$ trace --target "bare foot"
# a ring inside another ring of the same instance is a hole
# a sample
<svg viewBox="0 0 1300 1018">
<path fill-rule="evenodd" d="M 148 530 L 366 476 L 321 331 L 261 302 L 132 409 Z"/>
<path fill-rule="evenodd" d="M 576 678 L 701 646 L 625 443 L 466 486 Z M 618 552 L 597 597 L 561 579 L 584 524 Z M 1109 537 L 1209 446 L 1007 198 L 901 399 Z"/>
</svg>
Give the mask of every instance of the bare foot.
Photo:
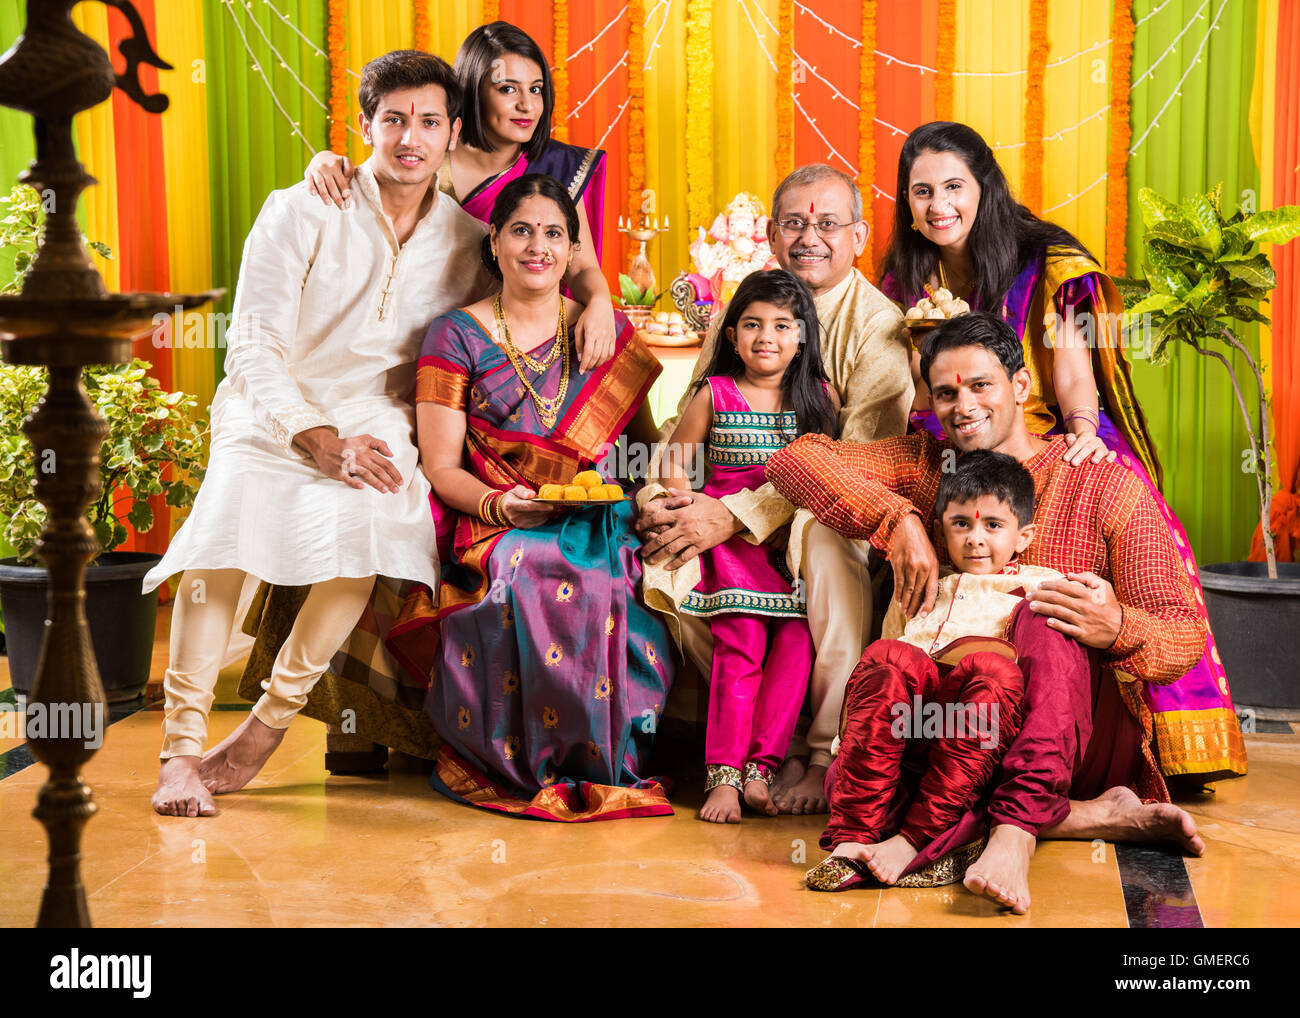
<svg viewBox="0 0 1300 1018">
<path fill-rule="evenodd" d="M 1134 792 L 1124 787 L 1114 787 L 1093 800 L 1070 802 L 1070 813 L 1061 823 L 1039 832 L 1042 838 L 1122 841 L 1127 842 L 1170 842 L 1191 855 L 1202 856 L 1206 845 L 1198 835 L 1195 823 L 1187 812 L 1170 803 L 1143 804 Z"/>
<path fill-rule="evenodd" d="M 717 786 L 708 792 L 705 802 L 700 811 L 700 819 L 715 823 L 740 823 L 741 815 L 738 790 L 730 785 L 725 784 Z"/>
<path fill-rule="evenodd" d="M 786 759 L 779 768 L 776 776 L 771 785 L 771 792 L 774 798 L 778 798 L 784 792 L 794 787 L 803 777 L 806 771 L 809 758 L 793 756 Z"/>
<path fill-rule="evenodd" d="M 866 846 L 864 857 L 873 875 L 884 884 L 892 885 L 898 880 L 906 868 L 919 852 L 901 835 L 896 835 L 878 844 Z"/>
<path fill-rule="evenodd" d="M 157 788 L 151 799 L 152 806 L 160 815 L 188 817 L 209 816 L 215 815 L 217 810 L 211 794 L 201 781 L 199 775 L 200 758 L 195 756 L 177 756 L 165 760 L 161 763 Z"/>
<path fill-rule="evenodd" d="M 760 780 L 750 780 L 745 783 L 744 794 L 744 802 L 752 809 L 767 816 L 778 816 L 778 810 L 772 801 L 767 783 Z"/>
<path fill-rule="evenodd" d="M 230 793 L 243 788 L 262 768 L 283 739 L 286 729 L 272 729 L 251 714 L 234 732 L 203 757 L 198 772 L 203 785 L 215 795 Z"/>
<path fill-rule="evenodd" d="M 1001 824 L 993 827 L 987 846 L 975 863 L 968 868 L 963 883 L 967 889 L 1011 910 L 1015 914 L 1025 914 L 1030 905 L 1028 882 L 1028 868 L 1036 847 L 1036 840 L 1033 835 L 1013 825 Z"/>
<path fill-rule="evenodd" d="M 773 798 L 780 813 L 799 814 L 827 813 L 827 801 L 825 796 L 824 785 L 827 768 L 815 765 L 809 765 L 800 779 L 792 786 L 777 793 Z"/>
</svg>

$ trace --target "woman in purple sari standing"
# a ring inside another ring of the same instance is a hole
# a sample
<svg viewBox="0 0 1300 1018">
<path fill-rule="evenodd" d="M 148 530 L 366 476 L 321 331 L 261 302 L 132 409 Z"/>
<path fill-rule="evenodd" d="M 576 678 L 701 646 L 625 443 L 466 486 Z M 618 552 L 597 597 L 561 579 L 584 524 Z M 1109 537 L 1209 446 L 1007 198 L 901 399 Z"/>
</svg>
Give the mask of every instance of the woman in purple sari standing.
<svg viewBox="0 0 1300 1018">
<path fill-rule="evenodd" d="M 487 224 L 503 187 L 526 174 L 546 174 L 562 183 L 579 210 L 579 247 L 565 278 L 567 292 L 585 308 L 573 331 L 580 355 L 579 369 L 586 373 L 613 355 L 616 334 L 613 307 L 600 267 L 605 179 L 605 152 L 567 144 L 551 139 L 554 88 L 546 58 L 532 37 L 509 23 L 498 21 L 476 28 L 462 43 L 453 65 L 465 96 L 459 138 L 443 163 L 437 180 L 440 190 L 457 200 L 465 210 Z M 329 151 L 316 154 L 304 174 L 311 188 L 327 204 L 350 207 L 350 181 L 355 168 L 347 157 Z"/>
</svg>

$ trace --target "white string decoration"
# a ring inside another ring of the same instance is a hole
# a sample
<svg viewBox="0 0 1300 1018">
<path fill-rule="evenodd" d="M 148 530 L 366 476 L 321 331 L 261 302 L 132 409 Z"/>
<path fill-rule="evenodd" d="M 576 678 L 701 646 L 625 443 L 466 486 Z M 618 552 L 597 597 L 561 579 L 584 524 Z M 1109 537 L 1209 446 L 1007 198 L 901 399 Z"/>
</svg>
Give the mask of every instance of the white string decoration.
<svg viewBox="0 0 1300 1018">
<path fill-rule="evenodd" d="M 315 155 L 316 151 L 301 130 L 299 122 L 295 121 L 278 99 L 251 46 L 233 6 L 232 0 L 221 0 L 229 15 L 233 24 L 241 38 L 244 47 L 250 59 L 252 68 L 262 79 L 273 103 L 291 127 L 291 133 L 299 137 L 311 155 Z"/>
</svg>

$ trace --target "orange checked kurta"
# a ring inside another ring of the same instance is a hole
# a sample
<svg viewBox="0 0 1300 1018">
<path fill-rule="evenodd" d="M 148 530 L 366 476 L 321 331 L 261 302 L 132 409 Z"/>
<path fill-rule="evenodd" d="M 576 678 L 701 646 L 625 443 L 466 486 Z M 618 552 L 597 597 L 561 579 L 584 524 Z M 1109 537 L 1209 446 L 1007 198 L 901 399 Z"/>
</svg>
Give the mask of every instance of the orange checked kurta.
<svg viewBox="0 0 1300 1018">
<path fill-rule="evenodd" d="M 1090 571 L 1112 583 L 1124 612 L 1119 635 L 1103 660 L 1118 680 L 1122 699 L 1143 727 L 1145 766 L 1136 785 L 1144 799 L 1168 798 L 1151 748 L 1152 716 L 1132 681 L 1167 683 L 1177 680 L 1199 660 L 1207 637 L 1188 578 L 1159 511 L 1139 479 L 1123 465 L 1107 463 L 1070 466 L 1061 461 L 1067 447 L 1059 436 L 1024 463 L 1035 481 L 1037 537 L 1020 558 L 1026 564 L 1047 566 L 1065 573 Z M 868 539 L 880 552 L 889 553 L 895 526 L 910 512 L 931 521 L 945 456 L 957 452 L 950 444 L 923 433 L 866 444 L 837 442 L 823 436 L 804 436 L 769 459 L 767 477 L 792 504 L 809 509 L 820 521 L 847 536 Z M 935 544 L 942 563 L 948 557 L 935 523 Z"/>
</svg>

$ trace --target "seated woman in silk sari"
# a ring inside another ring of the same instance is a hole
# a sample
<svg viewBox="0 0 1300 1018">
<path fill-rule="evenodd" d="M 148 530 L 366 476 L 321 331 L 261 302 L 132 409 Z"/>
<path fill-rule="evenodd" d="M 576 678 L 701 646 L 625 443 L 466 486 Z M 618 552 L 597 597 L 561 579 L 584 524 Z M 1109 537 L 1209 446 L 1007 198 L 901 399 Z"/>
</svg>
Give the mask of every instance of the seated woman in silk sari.
<svg viewBox="0 0 1300 1018">
<path fill-rule="evenodd" d="M 465 98 L 458 143 L 448 154 L 438 174 L 438 186 L 482 222 L 489 222 L 494 204 L 505 186 L 526 174 L 546 174 L 560 181 L 578 207 L 580 244 L 565 278 L 570 293 L 584 308 L 575 329 L 583 372 L 605 361 L 611 355 L 616 334 L 612 302 L 600 269 L 605 181 L 605 152 L 551 139 L 554 87 L 546 59 L 533 38 L 509 23 L 498 21 L 476 28 L 462 43 L 453 65 Z M 305 173 L 310 189 L 329 205 L 350 206 L 349 183 L 355 169 L 345 156 L 323 151 L 313 157 Z"/>
<path fill-rule="evenodd" d="M 1123 304 L 1114 283 L 1078 239 L 1057 225 L 1040 219 L 1015 200 L 991 149 L 977 132 L 962 123 L 936 122 L 917 127 L 906 139 L 899 157 L 895 220 L 880 289 L 906 311 L 930 289 L 945 288 L 977 310 L 998 311 L 1020 336 L 1033 383 L 1025 413 L 1031 432 L 1066 435 L 1068 463 L 1115 456 L 1145 482 L 1165 517 L 1204 612 L 1193 553 L 1184 530 L 1160 494 L 1161 467 L 1134 389 L 1120 331 Z M 1174 771 L 1207 780 L 1245 773 L 1245 751 L 1221 662 L 1211 633 L 1202 660 L 1179 682 L 1165 686 L 1143 683 L 1143 694 L 1151 708 L 1162 761 L 1177 761 Z M 919 355 L 913 352 L 913 376 L 918 388 L 912 425 L 942 435 L 919 371 Z M 1206 751 L 1187 752 L 1192 743 L 1203 744 Z"/>
<path fill-rule="evenodd" d="M 623 318 L 612 358 L 589 375 L 579 375 L 568 325 L 580 308 L 559 290 L 565 269 L 577 246 L 578 216 L 565 188 L 549 176 L 527 175 L 504 187 L 491 216 L 488 263 L 503 280 L 500 294 L 434 320 L 423 347 L 417 375 L 417 431 L 423 469 L 433 487 L 450 545 L 439 548 L 444 570 L 436 600 L 422 587 L 410 595 L 388 637 L 388 648 L 405 667 L 430 682 L 425 708 L 442 742 L 432 786 L 459 801 L 512 814 L 567 822 L 672 813 L 662 789 L 645 771 L 651 741 L 673 677 L 670 641 L 662 624 L 637 599 L 641 572 L 629 501 L 562 511 L 534 500 L 541 484 L 563 484 L 599 462 L 626 428 L 640 440 L 653 441 L 654 428 L 643 402 L 660 366 Z"/>
</svg>

